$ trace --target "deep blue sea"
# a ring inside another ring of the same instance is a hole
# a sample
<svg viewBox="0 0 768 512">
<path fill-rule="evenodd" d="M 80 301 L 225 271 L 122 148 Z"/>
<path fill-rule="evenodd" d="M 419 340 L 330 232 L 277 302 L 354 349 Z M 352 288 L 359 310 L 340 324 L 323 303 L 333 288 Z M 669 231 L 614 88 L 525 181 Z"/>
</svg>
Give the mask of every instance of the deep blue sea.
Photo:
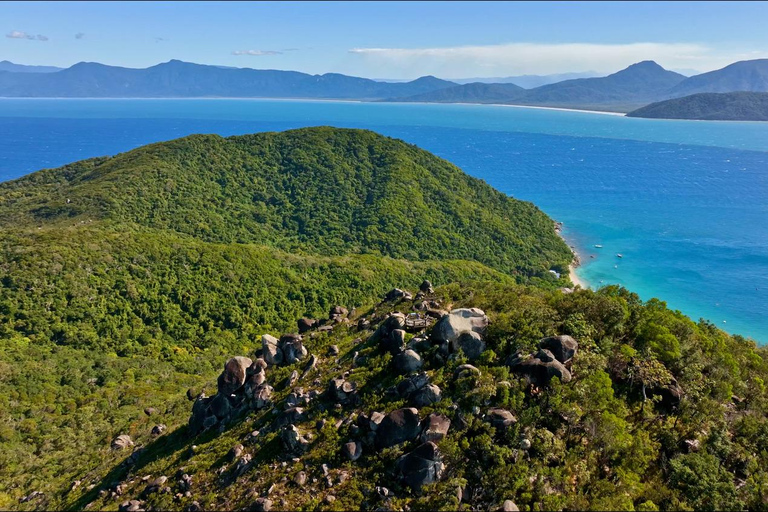
<svg viewBox="0 0 768 512">
<path fill-rule="evenodd" d="M 239 134 L 320 125 L 366 128 L 419 145 L 516 198 L 531 201 L 555 219 L 564 222 L 566 238 L 579 250 L 584 264 L 576 273 L 593 287 L 611 283 L 622 284 L 646 299 L 657 296 L 695 319 L 706 317 L 727 331 L 753 337 L 761 343 L 768 343 L 768 123 L 647 120 L 600 114 L 498 106 L 402 104 L 268 100 L 0 100 L 0 181 L 13 179 L 36 170 L 94 156 L 116 154 L 142 145 L 195 133 Z"/>
</svg>

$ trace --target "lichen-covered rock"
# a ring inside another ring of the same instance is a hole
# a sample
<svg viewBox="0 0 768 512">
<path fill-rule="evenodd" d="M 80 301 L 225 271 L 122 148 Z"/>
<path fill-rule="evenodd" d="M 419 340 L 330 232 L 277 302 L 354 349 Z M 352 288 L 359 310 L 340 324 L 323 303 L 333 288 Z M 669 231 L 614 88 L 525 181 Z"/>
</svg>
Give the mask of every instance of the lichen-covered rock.
<svg viewBox="0 0 768 512">
<path fill-rule="evenodd" d="M 397 467 L 400 472 L 405 483 L 414 490 L 418 491 L 425 485 L 433 483 L 438 481 L 442 475 L 444 468 L 441 454 L 436 444 L 432 442 L 426 442 L 415 449 L 411 452 L 399 458 L 397 462 Z"/>
<path fill-rule="evenodd" d="M 393 360 L 393 366 L 396 371 L 401 374 L 406 374 L 414 372 L 420 369 L 423 363 L 419 354 L 414 351 L 409 349 L 396 355 Z"/>
<path fill-rule="evenodd" d="M 420 421 L 418 410 L 414 408 L 405 408 L 395 410 L 386 415 L 377 428 L 375 442 L 377 449 L 387 448 L 408 441 L 415 439 L 420 433 Z"/>
<path fill-rule="evenodd" d="M 226 396 L 235 392 L 245 383 L 248 368 L 252 365 L 253 361 L 249 358 L 241 356 L 237 356 L 230 359 L 225 363 L 224 368 L 218 379 L 218 393 Z"/>
</svg>

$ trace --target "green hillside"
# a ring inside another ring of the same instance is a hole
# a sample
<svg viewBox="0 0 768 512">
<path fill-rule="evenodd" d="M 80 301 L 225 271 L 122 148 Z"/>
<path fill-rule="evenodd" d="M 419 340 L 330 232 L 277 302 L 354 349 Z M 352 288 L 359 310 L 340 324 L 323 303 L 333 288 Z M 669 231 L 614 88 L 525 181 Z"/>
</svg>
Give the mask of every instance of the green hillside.
<svg viewBox="0 0 768 512">
<path fill-rule="evenodd" d="M 766 352 L 750 340 L 726 334 L 704 319 L 696 323 L 657 300 L 644 301 L 618 286 L 594 291 L 568 288 L 567 266 L 572 254 L 555 233 L 553 221 L 532 205 L 509 198 L 422 149 L 366 131 L 323 128 L 225 138 L 197 135 L 36 173 L 0 186 L 0 510 L 496 510 L 514 505 L 521 510 L 690 510 L 763 509 L 768 498 L 768 409 Z M 294 332 L 306 325 L 302 340 L 290 335 L 270 345 L 270 337 Z M 558 280 L 549 269 L 566 270 Z"/>
<path fill-rule="evenodd" d="M 748 121 L 768 121 L 768 92 L 730 92 L 728 93 L 701 93 L 651 104 L 631 112 L 626 115 L 632 117 L 672 119 L 713 120 Z"/>
</svg>

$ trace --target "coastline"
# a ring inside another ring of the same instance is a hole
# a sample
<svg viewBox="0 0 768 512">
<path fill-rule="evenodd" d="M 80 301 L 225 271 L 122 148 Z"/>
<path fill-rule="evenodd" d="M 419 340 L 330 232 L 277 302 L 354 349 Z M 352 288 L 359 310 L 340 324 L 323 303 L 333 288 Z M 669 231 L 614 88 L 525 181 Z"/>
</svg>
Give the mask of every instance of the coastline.
<svg viewBox="0 0 768 512">
<path fill-rule="evenodd" d="M 555 232 L 569 247 L 573 255 L 573 260 L 568 264 L 569 278 L 575 287 L 580 287 L 583 289 L 590 289 L 589 283 L 585 280 L 576 274 L 576 270 L 581 264 L 580 256 L 574 246 L 570 245 L 562 233 L 563 223 L 556 221 L 554 226 Z"/>
</svg>

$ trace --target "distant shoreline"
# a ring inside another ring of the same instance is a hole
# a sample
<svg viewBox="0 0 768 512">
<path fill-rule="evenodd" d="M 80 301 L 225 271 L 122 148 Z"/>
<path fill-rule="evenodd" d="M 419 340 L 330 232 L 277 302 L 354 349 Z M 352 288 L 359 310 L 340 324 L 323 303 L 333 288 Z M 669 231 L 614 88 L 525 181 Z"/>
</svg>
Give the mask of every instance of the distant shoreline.
<svg viewBox="0 0 768 512">
<path fill-rule="evenodd" d="M 466 105 L 508 107 L 573 112 L 590 113 L 626 117 L 626 113 L 559 107 L 555 107 L 524 105 L 493 103 L 447 102 L 413 102 L 379 101 L 352 99 L 314 98 L 286 98 L 264 97 L 0 97 L 0 100 L 259 100 L 282 101 L 304 101 L 338 103 L 369 103 L 423 105 Z"/>
</svg>

